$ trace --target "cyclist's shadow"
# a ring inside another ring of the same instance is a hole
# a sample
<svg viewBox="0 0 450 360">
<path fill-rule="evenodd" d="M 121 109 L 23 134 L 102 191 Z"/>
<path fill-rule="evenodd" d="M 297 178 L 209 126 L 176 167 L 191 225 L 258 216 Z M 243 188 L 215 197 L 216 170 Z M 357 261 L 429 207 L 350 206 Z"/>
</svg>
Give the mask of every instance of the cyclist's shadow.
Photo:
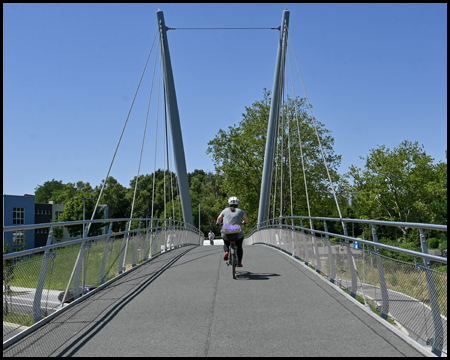
<svg viewBox="0 0 450 360">
<path fill-rule="evenodd" d="M 269 280 L 270 278 L 271 277 L 280 276 L 280 274 L 272 273 L 253 273 L 246 271 L 237 271 L 236 274 L 237 279 L 244 280 Z"/>
</svg>

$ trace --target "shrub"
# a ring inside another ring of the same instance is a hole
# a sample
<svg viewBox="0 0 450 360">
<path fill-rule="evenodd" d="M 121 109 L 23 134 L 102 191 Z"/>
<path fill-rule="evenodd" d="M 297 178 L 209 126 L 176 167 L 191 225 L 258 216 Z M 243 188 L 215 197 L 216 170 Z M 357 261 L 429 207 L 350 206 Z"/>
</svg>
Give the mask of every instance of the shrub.
<svg viewBox="0 0 450 360">
<path fill-rule="evenodd" d="M 438 249 L 439 247 L 439 239 L 435 238 L 429 238 L 427 241 L 428 247 L 431 249 Z"/>
<path fill-rule="evenodd" d="M 442 250 L 447 249 L 447 240 L 444 240 L 443 242 L 442 240 L 439 246 L 439 248 L 442 252 Z"/>
<path fill-rule="evenodd" d="M 414 263 L 414 257 L 410 255 L 405 254 L 394 251 L 384 249 L 380 249 L 380 254 L 391 258 L 406 262 L 413 263 Z M 380 238 L 379 242 L 384 244 L 411 250 L 419 251 L 420 253 L 421 249 L 414 245 L 415 244 L 407 243 L 400 243 L 400 245 L 397 241 L 384 238 Z M 421 262 L 422 260 L 418 258 L 416 261 Z"/>
</svg>

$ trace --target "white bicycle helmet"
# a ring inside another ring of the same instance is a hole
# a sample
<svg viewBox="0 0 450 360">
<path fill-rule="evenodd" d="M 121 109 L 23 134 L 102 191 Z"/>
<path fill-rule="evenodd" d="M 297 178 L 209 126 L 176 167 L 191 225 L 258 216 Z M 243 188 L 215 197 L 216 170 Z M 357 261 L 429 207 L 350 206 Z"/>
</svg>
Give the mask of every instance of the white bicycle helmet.
<svg viewBox="0 0 450 360">
<path fill-rule="evenodd" d="M 234 197 L 230 197 L 228 200 L 228 204 L 231 205 L 236 205 L 236 207 L 239 203 L 239 199 L 238 198 L 233 196 Z"/>
</svg>

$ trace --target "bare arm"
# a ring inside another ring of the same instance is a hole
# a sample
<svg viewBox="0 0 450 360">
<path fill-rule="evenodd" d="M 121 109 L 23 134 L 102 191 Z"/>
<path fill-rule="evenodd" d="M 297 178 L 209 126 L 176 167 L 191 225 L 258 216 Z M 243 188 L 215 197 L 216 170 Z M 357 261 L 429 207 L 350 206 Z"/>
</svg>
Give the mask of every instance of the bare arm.
<svg viewBox="0 0 450 360">
<path fill-rule="evenodd" d="M 243 217 L 243 224 L 249 223 L 248 222 L 249 220 L 247 214 L 244 214 Z"/>
<path fill-rule="evenodd" d="M 216 224 L 220 224 L 221 223 L 223 218 L 222 214 L 221 213 L 217 219 Z"/>
</svg>

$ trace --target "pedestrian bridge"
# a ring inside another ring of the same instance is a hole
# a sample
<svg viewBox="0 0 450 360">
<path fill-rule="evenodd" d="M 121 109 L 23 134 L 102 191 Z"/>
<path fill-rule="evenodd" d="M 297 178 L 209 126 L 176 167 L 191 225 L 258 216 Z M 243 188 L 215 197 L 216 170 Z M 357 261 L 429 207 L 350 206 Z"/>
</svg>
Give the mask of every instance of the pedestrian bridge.
<svg viewBox="0 0 450 360">
<path fill-rule="evenodd" d="M 78 302 L 46 324 L 5 350 L 2 356 L 122 356 L 126 357 L 143 356 L 366 356 L 420 356 L 424 355 L 402 331 L 383 324 L 384 320 L 373 314 L 344 292 L 337 289 L 312 270 L 297 260 L 275 249 L 263 245 L 244 246 L 244 268 L 239 268 L 237 280 L 233 280 L 230 269 L 223 260 L 222 246 L 198 246 L 188 245 L 164 253 L 140 266 L 114 282 Z"/>
<path fill-rule="evenodd" d="M 337 242 L 300 226 L 283 224 L 277 219 L 248 234 L 245 241 L 243 267 L 238 269 L 238 278 L 233 280 L 231 270 L 223 260 L 222 245 L 211 246 L 198 231 L 174 224 L 76 240 L 25 251 L 13 266 L 16 282 L 4 295 L 4 315 L 6 305 L 12 315 L 3 326 L 4 345 L 3 356 L 166 356 L 367 356 L 430 356 L 447 354 L 447 274 L 440 273 L 420 264 L 409 264 L 381 256 L 375 249 L 393 247 L 359 239 L 361 247 L 357 249 L 345 235 Z M 446 263 L 446 258 L 408 250 L 398 249 L 421 259 Z M 67 305 L 57 294 L 68 294 L 69 286 L 75 290 L 75 300 Z M 73 284 L 96 284 L 97 288 L 85 294 Z M 4 260 L 15 257 L 15 253 L 4 256 Z M 27 290 L 18 285 L 30 284 Z"/>
<path fill-rule="evenodd" d="M 171 128 L 174 159 L 182 211 L 181 219 L 175 219 L 173 188 L 166 192 L 173 195 L 164 205 L 164 219 L 153 217 L 154 194 L 146 217 L 133 214 L 142 155 L 142 149 L 129 218 L 93 220 L 98 207 L 127 123 L 128 116 L 90 220 L 39 224 L 23 224 L 3 227 L 4 234 L 9 233 L 12 242 L 28 230 L 50 229 L 46 246 L 3 255 L 3 356 L 356 356 L 447 356 L 447 274 L 436 270 L 435 264 L 447 264 L 447 258 L 429 254 L 424 231 L 447 232 L 447 225 L 381 221 L 343 218 L 315 123 L 313 125 L 328 177 L 325 197 L 334 197 L 339 215 L 337 219 L 312 217 L 309 204 L 300 130 L 298 134 L 300 153 L 294 161 L 301 162 L 309 216 L 294 216 L 292 182 L 289 195 L 284 194 L 283 182 L 288 182 L 282 171 L 291 155 L 290 130 L 278 130 L 283 96 L 289 13 L 283 12 L 282 25 L 278 28 L 280 35 L 262 175 L 258 219 L 253 230 L 245 236 L 243 265 L 235 281 L 223 258 L 222 246 L 203 246 L 204 234 L 194 226 L 174 84 L 166 33 L 162 12 L 157 12 L 164 83 L 164 109 L 170 119 L 170 128 L 166 116 L 164 160 L 169 158 L 167 129 Z M 398 248 L 378 242 L 377 230 L 383 227 L 414 229 L 420 238 L 422 252 Z M 81 238 L 61 243 L 55 241 L 54 229 L 81 227 Z M 349 236 L 346 224 L 362 224 L 372 233 L 370 241 Z M 382 255 L 384 250 L 410 255 L 412 262 L 404 262 Z M 99 235 L 90 231 L 92 223 L 106 225 L 107 230 Z M 337 221 L 341 233 L 329 232 L 327 225 Z M 285 216 L 286 202 L 287 198 L 291 200 L 291 216 Z M 279 205 L 279 214 L 269 217 L 269 210 Z M 275 161 L 276 144 L 280 145 L 279 160 Z M 113 232 L 113 223 L 121 223 L 114 228 L 125 231 Z M 144 150 L 146 119 L 142 143 Z M 272 182 L 276 193 L 271 196 Z"/>
</svg>

